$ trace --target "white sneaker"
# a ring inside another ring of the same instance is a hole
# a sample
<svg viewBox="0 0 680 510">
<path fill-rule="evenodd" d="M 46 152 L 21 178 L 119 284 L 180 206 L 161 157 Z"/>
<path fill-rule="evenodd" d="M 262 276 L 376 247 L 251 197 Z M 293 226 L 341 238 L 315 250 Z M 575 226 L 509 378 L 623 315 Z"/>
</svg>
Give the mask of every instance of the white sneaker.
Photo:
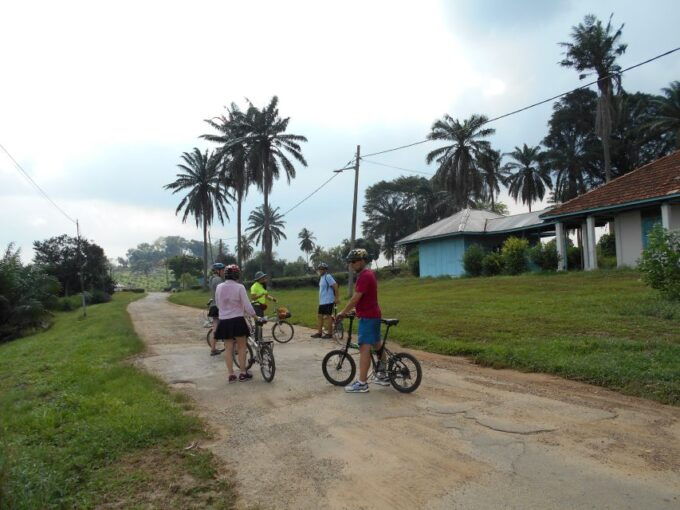
<svg viewBox="0 0 680 510">
<path fill-rule="evenodd" d="M 365 393 L 369 391 L 369 388 L 367 383 L 362 383 L 357 380 L 352 384 L 345 387 L 345 391 L 348 393 Z"/>
<path fill-rule="evenodd" d="M 386 372 L 377 372 L 375 375 L 374 379 L 374 383 L 383 386 L 390 386 L 390 381 L 388 377 L 385 373 Z"/>
</svg>

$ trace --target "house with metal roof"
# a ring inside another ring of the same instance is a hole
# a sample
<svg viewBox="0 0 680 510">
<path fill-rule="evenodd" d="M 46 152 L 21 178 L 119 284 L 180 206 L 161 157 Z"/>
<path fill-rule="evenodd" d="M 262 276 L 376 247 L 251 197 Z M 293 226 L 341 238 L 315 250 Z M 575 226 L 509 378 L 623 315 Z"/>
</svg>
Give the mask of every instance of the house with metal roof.
<svg viewBox="0 0 680 510">
<path fill-rule="evenodd" d="M 548 210 L 537 211 L 509 216 L 505 216 L 484 210 L 465 209 L 409 235 L 397 242 L 398 246 L 417 246 L 419 253 L 420 277 L 459 276 L 465 273 L 462 260 L 465 251 L 471 244 L 478 244 L 490 250 L 500 247 L 509 236 L 526 237 L 532 245 L 538 242 L 542 236 L 555 236 L 554 222 L 542 219 L 540 215 Z"/>
<path fill-rule="evenodd" d="M 554 223 L 561 270 L 566 269 L 566 230 L 581 228 L 585 270 L 597 269 L 595 227 L 613 222 L 616 244 L 617 267 L 635 266 L 643 250 L 647 246 L 649 233 L 655 224 L 660 224 L 668 230 L 680 230 L 680 150 L 632 171 L 582 195 L 544 212 L 539 216 L 542 220 Z"/>
</svg>

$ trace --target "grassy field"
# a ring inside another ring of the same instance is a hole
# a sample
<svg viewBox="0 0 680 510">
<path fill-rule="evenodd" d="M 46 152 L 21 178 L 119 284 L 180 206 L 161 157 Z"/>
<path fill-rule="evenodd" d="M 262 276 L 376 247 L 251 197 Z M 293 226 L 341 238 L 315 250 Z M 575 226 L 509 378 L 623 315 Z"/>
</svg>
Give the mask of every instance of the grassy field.
<svg viewBox="0 0 680 510">
<path fill-rule="evenodd" d="M 497 367 L 510 367 L 525 371 L 546 372 L 615 389 L 626 393 L 680 406 L 680 305 L 663 302 L 639 280 L 639 274 L 633 271 L 597 271 L 592 273 L 534 274 L 506 277 L 421 280 L 413 278 L 401 278 L 380 282 L 380 302 L 384 317 L 400 317 L 401 323 L 390 331 L 390 336 L 402 345 L 450 355 L 466 355 L 481 364 Z M 292 310 L 294 322 L 309 326 L 315 324 L 317 291 L 312 288 L 271 292 Z M 190 291 L 171 296 L 173 302 L 204 308 L 207 297 L 201 291 Z"/>
<path fill-rule="evenodd" d="M 41 508 L 193 508 L 197 507 L 232 508 L 234 499 L 231 483 L 218 476 L 218 466 L 211 454 L 199 448 L 184 450 L 192 441 L 207 436 L 200 421 L 189 413 L 192 404 L 182 394 L 170 392 L 162 382 L 130 366 L 125 360 L 143 349 L 143 345 L 134 332 L 126 310 L 127 304 L 142 295 L 124 293 L 115 295 L 112 302 L 89 307 L 86 320 L 80 319 L 80 311 L 59 313 L 51 330 L 0 346 L 0 508 L 28 509 Z"/>
<path fill-rule="evenodd" d="M 143 288 L 149 291 L 160 291 L 168 286 L 168 282 L 173 280 L 175 276 L 170 272 L 167 276 L 167 280 L 165 269 L 161 268 L 156 268 L 148 277 L 142 274 L 134 273 L 129 270 L 115 269 L 112 275 L 117 284 L 121 284 L 128 288 Z"/>
</svg>

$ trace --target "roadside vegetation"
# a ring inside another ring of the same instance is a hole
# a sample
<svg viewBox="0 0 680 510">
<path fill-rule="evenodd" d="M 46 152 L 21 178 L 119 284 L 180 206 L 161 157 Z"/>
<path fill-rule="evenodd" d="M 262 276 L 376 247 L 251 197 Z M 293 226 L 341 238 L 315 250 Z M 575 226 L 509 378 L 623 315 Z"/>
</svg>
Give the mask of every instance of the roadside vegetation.
<svg viewBox="0 0 680 510">
<path fill-rule="evenodd" d="M 83 320 L 80 311 L 57 314 L 53 327 L 48 331 L 0 345 L 0 508 L 28 509 L 39 508 L 232 508 L 234 500 L 233 488 L 210 453 L 196 447 L 186 450 L 187 446 L 207 436 L 200 421 L 189 412 L 191 405 L 185 395 L 170 392 L 163 383 L 125 362 L 129 357 L 142 351 L 143 345 L 135 334 L 125 307 L 142 294 L 118 293 L 110 303 L 95 305 L 88 309 L 88 317 Z"/>
<path fill-rule="evenodd" d="M 400 317 L 401 323 L 389 333 L 400 344 L 437 353 L 468 356 L 477 363 L 498 368 L 508 367 L 526 371 L 551 373 L 675 405 L 680 403 L 680 304 L 664 300 L 641 282 L 639 272 L 613 270 L 584 273 L 544 273 L 482 278 L 436 279 L 398 278 L 380 281 L 380 302 L 384 317 Z M 309 287 L 291 290 L 271 290 L 281 303 L 291 308 L 293 322 L 312 327 L 316 322 L 317 289 Z M 203 308 L 207 300 L 205 293 L 190 291 L 171 296 L 172 302 Z M 346 303 L 347 288 L 343 287 L 341 295 Z"/>
</svg>

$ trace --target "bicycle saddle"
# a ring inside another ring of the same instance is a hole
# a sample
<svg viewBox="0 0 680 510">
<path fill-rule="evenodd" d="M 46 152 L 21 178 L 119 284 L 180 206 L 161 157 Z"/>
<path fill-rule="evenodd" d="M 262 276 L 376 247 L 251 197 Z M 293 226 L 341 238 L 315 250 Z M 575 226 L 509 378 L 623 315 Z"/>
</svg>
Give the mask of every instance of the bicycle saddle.
<svg viewBox="0 0 680 510">
<path fill-rule="evenodd" d="M 267 318 L 261 317 L 257 317 L 256 320 L 257 323 L 260 324 L 264 324 L 268 322 Z"/>
<path fill-rule="evenodd" d="M 399 323 L 399 319 L 382 319 L 382 322 L 387 325 L 389 326 L 393 326 L 398 324 Z"/>
</svg>

